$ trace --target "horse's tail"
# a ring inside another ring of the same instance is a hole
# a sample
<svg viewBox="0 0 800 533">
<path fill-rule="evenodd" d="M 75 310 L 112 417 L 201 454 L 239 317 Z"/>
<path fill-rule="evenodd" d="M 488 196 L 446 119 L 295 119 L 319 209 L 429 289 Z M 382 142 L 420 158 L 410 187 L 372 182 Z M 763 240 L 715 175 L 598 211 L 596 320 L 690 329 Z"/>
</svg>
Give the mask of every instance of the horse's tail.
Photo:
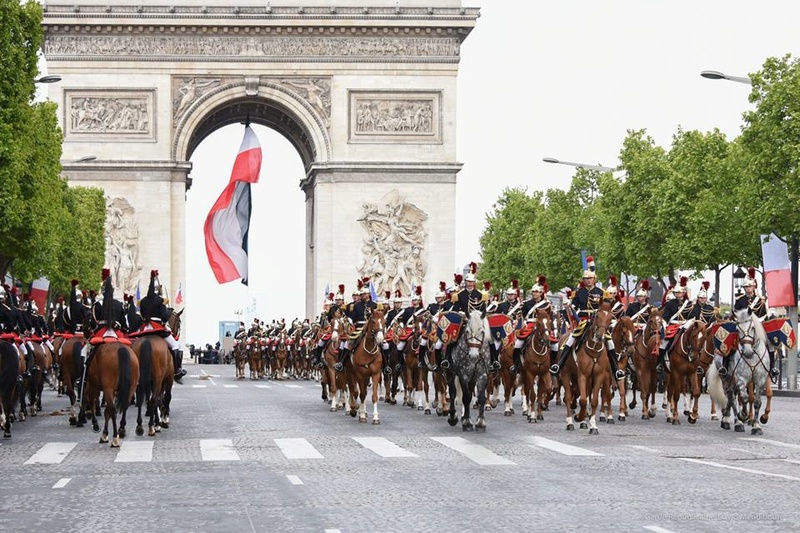
<svg viewBox="0 0 800 533">
<path fill-rule="evenodd" d="M 723 408 L 728 405 L 728 398 L 726 394 L 720 377 L 715 365 L 710 365 L 706 375 L 707 377 L 707 388 L 710 395 L 716 404 Z"/>
<path fill-rule="evenodd" d="M 119 373 L 118 378 L 117 391 L 115 401 L 115 406 L 118 411 L 124 411 L 128 408 L 130 401 L 131 373 L 131 369 L 130 352 L 126 346 L 119 346 L 118 351 Z"/>
<path fill-rule="evenodd" d="M 71 381 L 70 386 L 72 387 L 76 379 L 84 377 L 84 360 L 81 354 L 83 347 L 80 342 L 74 342 L 72 345 L 72 354 L 71 354 L 73 365 L 74 373 L 70 378 Z M 81 387 L 85 386 L 81 381 Z"/>
<path fill-rule="evenodd" d="M 3 411 L 9 408 L 12 402 L 12 395 L 16 383 L 19 367 L 18 354 L 15 348 L 9 343 L 4 341 L 0 341 L 0 395 L 2 393 Z"/>
<path fill-rule="evenodd" d="M 139 356 L 140 376 L 136 394 L 146 403 L 152 394 L 153 384 L 152 372 L 153 360 L 153 351 L 150 339 L 145 338 L 141 344 Z"/>
</svg>

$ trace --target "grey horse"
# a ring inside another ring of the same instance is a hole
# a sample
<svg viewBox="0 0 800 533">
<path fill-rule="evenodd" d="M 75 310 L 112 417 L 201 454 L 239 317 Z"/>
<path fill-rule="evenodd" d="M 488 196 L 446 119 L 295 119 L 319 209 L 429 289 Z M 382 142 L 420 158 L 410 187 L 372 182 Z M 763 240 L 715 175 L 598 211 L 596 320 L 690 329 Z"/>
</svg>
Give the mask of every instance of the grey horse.
<svg viewBox="0 0 800 533">
<path fill-rule="evenodd" d="M 486 391 L 488 380 L 489 356 L 489 345 L 490 339 L 489 328 L 483 313 L 473 311 L 465 320 L 464 328 L 453 350 L 452 363 L 448 373 L 448 386 L 451 399 L 448 420 L 449 425 L 454 427 L 457 423 L 455 401 L 457 397 L 457 386 L 461 391 L 460 398 L 463 410 L 462 423 L 462 431 L 485 431 L 486 427 L 484 412 L 486 400 Z M 477 388 L 478 417 L 474 426 L 470 418 L 470 409 L 472 401 L 473 391 Z"/>
</svg>

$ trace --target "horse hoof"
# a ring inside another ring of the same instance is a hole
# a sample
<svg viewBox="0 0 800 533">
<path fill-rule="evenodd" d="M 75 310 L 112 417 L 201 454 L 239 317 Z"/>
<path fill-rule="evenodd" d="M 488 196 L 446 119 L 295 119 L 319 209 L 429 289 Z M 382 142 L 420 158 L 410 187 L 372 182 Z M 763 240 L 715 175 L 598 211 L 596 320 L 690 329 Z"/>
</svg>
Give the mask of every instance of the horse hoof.
<svg viewBox="0 0 800 533">
<path fill-rule="evenodd" d="M 606 423 L 609 424 L 615 424 L 615 421 L 613 417 L 610 417 L 606 419 Z"/>
<path fill-rule="evenodd" d="M 719 420 L 719 416 L 717 414 L 713 414 L 712 416 L 711 414 L 711 420 L 714 421 Z"/>
<path fill-rule="evenodd" d="M 742 424 L 736 424 L 734 428 L 735 432 L 744 432 L 744 425 Z"/>
<path fill-rule="evenodd" d="M 690 415 L 690 411 L 688 410 L 684 410 L 683 412 L 684 416 L 688 416 Z"/>
<path fill-rule="evenodd" d="M 163 429 L 169 429 L 169 422 L 160 421 L 160 427 Z"/>
<path fill-rule="evenodd" d="M 581 430 L 582 429 L 586 429 L 588 428 L 588 424 L 585 422 L 581 422 L 579 426 Z"/>
<path fill-rule="evenodd" d="M 763 435 L 763 430 L 760 428 L 752 428 L 751 430 L 751 434 L 754 435 Z"/>
<path fill-rule="evenodd" d="M 690 424 L 694 424 L 697 422 L 697 418 L 692 416 L 693 415 L 689 415 L 688 417 L 688 421 Z"/>
<path fill-rule="evenodd" d="M 144 433 L 143 427 L 141 426 L 137 426 L 135 430 L 135 434 L 138 436 L 142 436 Z"/>
<path fill-rule="evenodd" d="M 95 423 L 93 423 L 92 428 L 93 432 L 97 433 L 98 431 L 99 433 L 100 429 L 99 424 Z"/>
<path fill-rule="evenodd" d="M 557 400 L 556 403 L 557 406 L 561 406 L 562 404 L 563 403 L 559 400 Z"/>
<path fill-rule="evenodd" d="M 544 418 L 542 414 L 538 414 L 536 417 L 536 420 L 544 420 Z"/>
<path fill-rule="evenodd" d="M 121 438 L 125 438 L 126 434 L 126 430 L 124 428 L 120 428 L 118 431 L 118 437 Z"/>
<path fill-rule="evenodd" d="M 7 438 L 11 438 L 11 433 L 9 432 L 4 432 L 4 438 L 9 439 Z"/>
<path fill-rule="evenodd" d="M 512 416 L 513 413 L 509 410 L 508 410 L 504 412 L 504 416 L 507 417 Z"/>
<path fill-rule="evenodd" d="M 453 418 L 448 417 L 448 424 L 452 427 L 456 426 L 458 422 L 456 418 L 453 417 Z"/>
<path fill-rule="evenodd" d="M 462 431 L 465 432 L 470 432 L 474 429 L 472 425 L 465 425 L 463 426 L 462 427 Z"/>
<path fill-rule="evenodd" d="M 424 410 L 424 406 L 420 405 L 418 407 L 417 405 L 417 410 L 420 411 Z"/>
<path fill-rule="evenodd" d="M 376 418 L 372 420 L 372 424 L 375 425 L 380 425 L 380 420 Z"/>
<path fill-rule="evenodd" d="M 425 409 L 424 412 L 425 415 L 431 415 L 432 413 L 431 409 Z"/>
<path fill-rule="evenodd" d="M 652 408 L 648 410 L 648 414 L 650 418 L 654 418 L 657 412 L 655 408 Z"/>
<path fill-rule="evenodd" d="M 70 417 L 69 420 L 69 424 L 72 426 L 77 426 L 77 419 L 74 417 Z"/>
<path fill-rule="evenodd" d="M 337 407 L 338 406 L 331 406 L 329 410 L 331 412 L 336 412 L 338 410 Z"/>
<path fill-rule="evenodd" d="M 599 431 L 598 428 L 591 428 L 589 431 L 589 435 L 599 435 Z"/>
<path fill-rule="evenodd" d="M 721 428 L 725 430 L 730 430 L 730 423 L 726 421 L 722 421 L 720 425 Z"/>
<path fill-rule="evenodd" d="M 566 429 L 568 431 L 574 431 L 575 429 L 575 428 L 574 424 L 570 423 L 571 424 L 567 424 Z"/>
<path fill-rule="evenodd" d="M 106 435 L 101 435 L 100 440 L 99 438 L 99 443 L 103 444 L 108 443 L 108 436 Z"/>
<path fill-rule="evenodd" d="M 626 415 L 619 414 L 617 419 L 621 422 L 625 422 L 626 420 Z"/>
<path fill-rule="evenodd" d="M 529 423 L 535 423 L 535 419 L 534 418 L 529 416 L 530 417 L 527 417 L 528 424 Z"/>
<path fill-rule="evenodd" d="M 672 423 L 672 417 L 670 416 L 669 415 L 666 419 L 666 423 Z"/>
<path fill-rule="evenodd" d="M 486 405 L 485 407 L 485 411 L 491 411 L 493 409 L 491 405 Z M 477 409 L 477 406 L 473 407 L 476 409 Z"/>
<path fill-rule="evenodd" d="M 355 418 L 357 415 L 357 411 L 355 410 L 351 410 L 349 413 L 351 417 Z"/>
<path fill-rule="evenodd" d="M 475 431 L 478 432 L 484 432 L 484 434 L 486 430 L 486 426 L 484 425 L 476 425 L 475 427 Z"/>
<path fill-rule="evenodd" d="M 156 432 L 156 428 L 152 426 L 148 428 L 148 436 L 152 437 L 155 436 Z"/>
<path fill-rule="evenodd" d="M 680 419 L 676 418 L 672 420 L 672 425 L 681 425 Z"/>
<path fill-rule="evenodd" d="M 767 424 L 768 422 L 768 416 L 766 415 L 761 415 L 759 419 L 762 425 L 763 424 Z"/>
<path fill-rule="evenodd" d="M 440 409 L 436 409 L 436 412 L 437 416 L 442 416 L 444 415 L 444 411 Z"/>
<path fill-rule="evenodd" d="M 602 415 L 598 417 L 598 421 L 601 422 L 605 422 L 606 420 L 606 416 Z"/>
</svg>

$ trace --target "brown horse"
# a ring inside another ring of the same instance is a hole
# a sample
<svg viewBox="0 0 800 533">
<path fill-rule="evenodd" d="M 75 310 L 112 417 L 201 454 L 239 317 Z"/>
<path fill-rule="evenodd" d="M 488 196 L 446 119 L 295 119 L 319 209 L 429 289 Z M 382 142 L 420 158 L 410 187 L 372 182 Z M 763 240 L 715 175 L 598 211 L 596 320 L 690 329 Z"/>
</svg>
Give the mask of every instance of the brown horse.
<svg viewBox="0 0 800 533">
<path fill-rule="evenodd" d="M 612 338 L 617 352 L 618 362 L 618 368 L 627 374 L 627 370 L 631 363 L 633 357 L 635 340 L 637 332 L 636 326 L 631 318 L 627 316 L 623 316 L 617 320 L 612 330 Z M 627 416 L 627 403 L 626 405 L 627 384 L 626 379 L 621 379 L 616 382 L 620 398 L 618 420 L 624 422 Z M 614 423 L 612 408 L 610 403 L 606 407 L 607 423 Z M 602 422 L 604 417 L 601 414 L 600 421 Z"/>
<path fill-rule="evenodd" d="M 661 336 L 663 321 L 660 311 L 655 308 L 651 308 L 648 320 L 643 331 L 637 338 L 634 344 L 634 361 L 636 373 L 636 381 L 639 388 L 642 405 L 642 419 L 647 420 L 655 416 L 656 410 L 655 402 L 656 382 L 656 368 L 658 353 L 661 341 Z M 635 395 L 636 391 L 634 386 L 634 399 L 630 406 L 632 410 L 636 405 Z"/>
<path fill-rule="evenodd" d="M 98 401 L 101 391 L 105 401 L 105 423 L 99 443 L 108 443 L 108 422 L 112 422 L 113 433 L 110 447 L 120 447 L 119 439 L 125 437 L 126 416 L 128 408 L 136 390 L 139 379 L 139 361 L 131 347 L 118 342 L 101 343 L 95 347 L 92 360 L 87 371 L 86 396 L 88 405 L 93 406 Z M 95 411 L 92 407 L 92 426 L 95 431 L 99 430 Z M 121 413 L 121 418 L 118 428 L 117 415 Z"/>
<path fill-rule="evenodd" d="M 11 420 L 14 407 L 13 406 L 16 391 L 19 368 L 19 357 L 16 348 L 10 343 L 0 339 L 0 426 L 3 430 L 3 434 L 4 438 L 11 438 Z"/>
<path fill-rule="evenodd" d="M 419 353 L 423 329 L 424 318 L 420 312 L 420 315 L 414 316 L 411 321 L 412 333 L 407 337 L 403 352 L 401 355 L 404 359 L 403 377 L 404 387 L 404 398 L 403 405 L 420 410 L 426 410 L 430 415 L 430 407 L 428 395 L 429 389 L 427 381 L 427 369 L 425 369 L 425 379 L 424 384 L 422 378 L 423 368 L 420 368 L 419 362 Z M 417 393 L 424 393 L 424 402 L 417 402 L 416 397 Z"/>
<path fill-rule="evenodd" d="M 144 335 L 136 338 L 132 344 L 132 348 L 139 360 L 140 376 L 136 395 L 137 419 L 136 434 L 140 436 L 144 433 L 142 422 L 142 404 L 146 404 L 146 412 L 149 416 L 148 425 L 148 436 L 154 436 L 160 429 L 169 427 L 169 409 L 174 378 L 174 367 L 172 355 L 166 340 L 157 335 Z"/>
<path fill-rule="evenodd" d="M 437 416 L 444 416 L 449 410 L 447 379 L 444 370 L 439 366 L 440 362 L 435 349 L 437 338 L 435 324 L 435 317 L 426 313 L 422 327 L 423 335 L 427 343 L 427 347 L 425 351 L 424 363 L 425 371 L 431 374 L 434 388 L 434 399 L 431 406 L 436 410 Z M 427 383 L 427 376 L 425 380 Z"/>
<path fill-rule="evenodd" d="M 380 384 L 382 372 L 382 360 L 381 347 L 384 341 L 385 329 L 385 322 L 383 310 L 379 307 L 369 313 L 363 330 L 345 363 L 350 391 L 349 413 L 354 417 L 358 414 L 359 422 L 366 422 L 367 418 L 366 409 L 366 398 L 368 386 L 371 382 L 373 411 L 372 423 L 376 425 L 380 423 L 378 411 L 378 391 Z"/>
<path fill-rule="evenodd" d="M 282 330 L 272 342 L 271 352 L 272 356 L 271 359 L 273 362 L 271 375 L 272 379 L 281 380 L 287 379 L 286 370 L 289 351 L 287 343 L 287 336 L 286 332 Z"/>
<path fill-rule="evenodd" d="M 706 342 L 706 323 L 700 320 L 693 320 L 689 326 L 679 333 L 671 348 L 669 358 L 669 373 L 666 377 L 666 388 L 669 405 L 666 420 L 674 425 L 680 425 L 680 420 L 678 414 L 680 396 L 685 391 L 687 379 L 694 404 L 694 409 L 688 415 L 688 420 L 690 424 L 696 423 L 698 417 L 697 404 L 700 394 L 700 381 L 698 372 L 699 360 Z"/>
<path fill-rule="evenodd" d="M 320 340 L 330 335 L 324 348 L 322 356 L 324 363 L 321 380 L 322 392 L 322 399 L 329 402 L 331 412 L 337 412 L 340 408 L 344 409 L 346 404 L 346 389 L 347 385 L 346 370 L 342 372 L 337 372 L 334 367 L 340 355 L 339 345 L 347 337 L 347 330 L 346 325 L 350 324 L 342 317 L 336 316 L 325 328 L 320 330 L 314 340 L 313 346 L 317 346 Z"/>
<path fill-rule="evenodd" d="M 265 347 L 262 346 L 262 341 L 257 337 L 250 337 L 247 341 L 248 364 L 250 371 L 250 380 L 260 380 L 263 374 L 264 360 L 263 362 L 262 352 Z"/>
<path fill-rule="evenodd" d="M 591 323 L 586 326 L 586 330 L 582 342 L 576 351 L 576 359 L 580 409 L 574 418 L 579 422 L 585 421 L 587 413 L 587 406 L 592 406 L 589 415 L 589 435 L 597 435 L 599 431 L 596 424 L 598 407 L 601 401 L 601 392 L 603 404 L 610 402 L 611 384 L 610 366 L 606 350 L 606 335 L 610 333 L 611 323 L 613 316 L 609 310 L 601 309 L 595 315 Z"/>
<path fill-rule="evenodd" d="M 523 400 L 528 405 L 523 405 L 523 415 L 527 415 L 528 423 L 543 420 L 543 411 L 545 406 L 549 401 L 552 391 L 552 379 L 549 371 L 551 342 L 554 335 L 553 322 L 549 312 L 539 308 L 534 317 L 535 321 L 533 330 L 522 348 L 521 361 L 522 365 L 521 372 L 523 387 Z"/>
</svg>

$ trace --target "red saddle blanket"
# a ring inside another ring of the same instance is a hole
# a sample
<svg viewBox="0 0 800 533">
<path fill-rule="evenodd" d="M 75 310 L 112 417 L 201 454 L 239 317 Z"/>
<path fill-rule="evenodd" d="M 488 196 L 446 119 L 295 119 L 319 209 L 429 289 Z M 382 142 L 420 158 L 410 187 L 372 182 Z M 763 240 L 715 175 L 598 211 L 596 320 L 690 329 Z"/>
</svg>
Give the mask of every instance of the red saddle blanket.
<svg viewBox="0 0 800 533">
<path fill-rule="evenodd" d="M 107 330 L 106 328 L 101 328 L 98 332 L 89 339 L 89 344 L 94 345 L 104 344 L 118 342 L 125 345 L 130 346 L 131 342 L 121 330 L 114 330 L 116 337 L 112 336 L 104 336 Z"/>
<path fill-rule="evenodd" d="M 670 340 L 674 338 L 680 328 L 680 324 L 667 324 L 666 329 L 665 338 Z"/>
</svg>

